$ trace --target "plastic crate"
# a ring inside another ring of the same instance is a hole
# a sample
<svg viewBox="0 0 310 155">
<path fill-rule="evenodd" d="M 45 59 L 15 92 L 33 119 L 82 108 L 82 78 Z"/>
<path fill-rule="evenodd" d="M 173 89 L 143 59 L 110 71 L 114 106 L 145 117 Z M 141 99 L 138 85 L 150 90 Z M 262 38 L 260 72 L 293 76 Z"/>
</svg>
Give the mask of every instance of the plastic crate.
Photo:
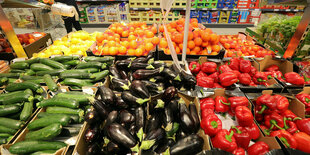
<svg viewBox="0 0 310 155">
<path fill-rule="evenodd" d="M 185 8 L 186 6 L 186 1 L 184 0 L 175 0 L 173 4 L 173 7 L 176 8 Z"/>
<path fill-rule="evenodd" d="M 197 8 L 204 8 L 205 6 L 206 1 L 204 0 L 196 0 L 197 6 Z"/>
<path fill-rule="evenodd" d="M 217 2 L 211 2 L 209 3 L 208 1 L 206 4 L 205 2 L 205 7 L 203 8 L 217 8 Z"/>
<path fill-rule="evenodd" d="M 191 8 L 197 8 L 197 0 L 191 0 Z"/>
</svg>

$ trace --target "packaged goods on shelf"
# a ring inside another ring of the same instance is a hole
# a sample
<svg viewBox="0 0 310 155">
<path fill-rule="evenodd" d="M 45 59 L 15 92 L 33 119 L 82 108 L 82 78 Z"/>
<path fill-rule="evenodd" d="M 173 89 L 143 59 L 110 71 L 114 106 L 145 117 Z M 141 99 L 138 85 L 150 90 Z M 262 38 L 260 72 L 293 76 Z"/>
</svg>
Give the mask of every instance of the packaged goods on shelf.
<svg viewBox="0 0 310 155">
<path fill-rule="evenodd" d="M 35 28 L 35 21 L 34 16 L 31 9 L 27 8 L 4 8 L 4 11 L 12 24 L 13 24 L 14 27 L 25 28 Z"/>
<path fill-rule="evenodd" d="M 90 6 L 86 8 L 88 20 L 89 23 L 98 23 L 99 21 L 98 22 L 97 10 L 95 6 Z"/>
</svg>

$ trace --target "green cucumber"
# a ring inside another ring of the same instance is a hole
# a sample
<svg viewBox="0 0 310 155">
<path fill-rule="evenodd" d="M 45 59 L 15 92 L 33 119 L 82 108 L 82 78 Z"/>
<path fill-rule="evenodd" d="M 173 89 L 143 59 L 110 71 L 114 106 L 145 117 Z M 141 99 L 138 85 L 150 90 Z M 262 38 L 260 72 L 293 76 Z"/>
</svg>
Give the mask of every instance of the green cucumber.
<svg viewBox="0 0 310 155">
<path fill-rule="evenodd" d="M 0 118 L 0 126 L 4 126 L 8 128 L 15 129 L 20 129 L 18 128 L 22 127 L 23 123 L 21 121 L 7 118 L 1 117 Z M 2 133 L 1 131 L 0 133 Z"/>
<path fill-rule="evenodd" d="M 48 74 L 52 76 L 58 76 L 62 71 L 63 73 L 64 69 L 55 69 L 55 70 L 41 71 L 36 72 L 37 77 L 38 76 L 42 76 L 46 74 Z"/>
<path fill-rule="evenodd" d="M 90 73 L 60 73 L 60 78 L 63 79 L 69 78 L 84 79 L 88 79 L 92 76 L 91 75 Z"/>
<path fill-rule="evenodd" d="M 72 99 L 61 97 L 55 97 L 53 98 L 39 102 L 37 104 L 38 107 L 43 107 L 56 106 L 72 108 L 74 109 L 79 107 L 79 103 L 74 99 Z"/>
<path fill-rule="evenodd" d="M 69 115 L 63 114 L 50 114 L 50 116 L 48 117 L 43 117 L 35 120 L 28 124 L 27 128 L 32 131 L 38 129 L 43 128 L 50 125 L 51 124 L 58 123 L 62 125 L 63 126 L 67 126 L 69 124 L 71 119 Z"/>
<path fill-rule="evenodd" d="M 6 133 L 0 133 L 0 138 L 7 138 L 13 135 Z"/>
<path fill-rule="evenodd" d="M 81 109 L 74 109 L 63 107 L 48 107 L 46 110 L 47 113 L 51 113 L 64 114 L 72 114 L 79 115 L 81 118 L 84 114 L 84 111 Z"/>
<path fill-rule="evenodd" d="M 99 81 L 103 79 L 109 74 L 109 70 L 105 70 L 97 73 L 93 73 L 90 78 L 94 78 L 94 81 Z"/>
<path fill-rule="evenodd" d="M 39 63 L 41 58 L 35 58 L 33 59 L 29 59 L 22 62 L 24 62 L 29 64 L 30 65 L 34 63 Z"/>
<path fill-rule="evenodd" d="M 55 154 L 57 150 L 43 150 L 45 151 L 40 151 L 30 154 L 31 155 L 54 155 Z"/>
<path fill-rule="evenodd" d="M 50 124 L 50 125 L 43 128 L 39 130 L 35 131 L 28 132 L 26 135 L 25 140 L 49 140 L 57 136 L 61 133 L 62 128 L 61 124 L 57 123 L 53 123 L 55 124 Z"/>
<path fill-rule="evenodd" d="M 51 60 L 59 62 L 66 62 L 72 60 L 77 60 L 80 58 L 77 56 L 57 56 L 53 58 L 51 58 Z"/>
<path fill-rule="evenodd" d="M 90 101 L 91 100 L 95 98 L 91 95 L 81 92 L 77 92 L 77 94 L 72 94 L 68 92 L 63 92 L 65 93 L 59 93 L 58 92 L 57 97 L 61 97 L 70 99 L 74 99 L 74 100 L 78 101 L 79 104 L 88 104 Z"/>
<path fill-rule="evenodd" d="M 20 115 L 20 119 L 21 121 L 25 121 L 29 119 L 33 111 L 33 102 L 25 102 L 24 105 L 23 109 Z"/>
<path fill-rule="evenodd" d="M 31 76 L 25 75 L 21 75 L 20 78 L 21 79 L 25 81 L 28 80 L 32 80 L 43 79 L 43 77 L 41 76 Z"/>
<path fill-rule="evenodd" d="M 16 62 L 10 65 L 11 70 L 12 69 L 14 69 L 23 70 L 29 68 L 29 64 L 24 62 Z"/>
<path fill-rule="evenodd" d="M 9 92 L 21 90 L 30 89 L 35 92 L 39 93 L 43 93 L 43 90 L 40 85 L 33 82 L 27 81 L 19 83 L 12 83 L 6 86 L 5 90 L 9 91 Z"/>
<path fill-rule="evenodd" d="M 100 69 L 96 68 L 85 68 L 87 69 L 83 69 L 81 70 L 86 70 L 88 74 L 89 73 L 95 73 L 100 71 Z"/>
<path fill-rule="evenodd" d="M 15 154 L 27 154 L 39 151 L 50 150 L 58 150 L 62 148 L 67 146 L 65 143 L 61 142 L 43 141 L 22 141 L 14 144 L 9 148 L 10 153 Z"/>
<path fill-rule="evenodd" d="M 6 116 L 12 114 L 14 114 L 20 111 L 21 110 L 21 106 L 17 104 L 15 105 L 1 105 L 0 108 L 0 116 L 3 117 L 1 116 Z"/>
<path fill-rule="evenodd" d="M 81 61 L 79 60 L 70 60 L 72 61 L 68 61 L 63 63 L 64 65 L 75 66 L 81 63 Z"/>
<path fill-rule="evenodd" d="M 19 78 L 20 74 L 18 73 L 0 73 L 0 78 L 4 77 L 11 78 Z"/>
<path fill-rule="evenodd" d="M 19 79 L 12 78 L 8 78 L 8 82 L 9 84 L 14 83 Z"/>
<path fill-rule="evenodd" d="M 46 65 L 52 68 L 59 69 L 66 69 L 64 65 L 56 61 L 49 59 L 41 59 L 40 62 L 41 63 Z"/>
<path fill-rule="evenodd" d="M 40 102 L 44 100 L 44 97 L 40 95 L 35 95 L 34 100 L 36 102 Z"/>
<path fill-rule="evenodd" d="M 50 113 L 42 112 L 37 115 L 38 118 L 51 117 L 56 117 L 58 115 L 62 115 L 62 116 L 64 115 L 69 116 L 73 124 L 74 123 L 80 123 L 83 118 L 81 118 L 77 115 L 71 114 L 55 114 L 51 113 L 53 114 Z M 61 124 L 64 126 L 67 126 L 65 125 Z M 60 121 L 59 123 L 61 123 Z"/>
<path fill-rule="evenodd" d="M 86 86 L 90 86 L 94 85 L 88 80 L 84 80 L 71 78 L 67 78 L 65 79 L 60 83 L 62 84 L 72 86 L 76 86 L 81 87 Z"/>
<path fill-rule="evenodd" d="M 17 120 L 21 118 L 20 117 L 21 112 L 19 112 L 17 113 L 5 116 L 7 118 L 13 119 Z"/>
<path fill-rule="evenodd" d="M 87 62 L 91 62 L 95 61 L 104 63 L 113 61 L 114 59 L 114 57 L 108 56 L 102 57 L 88 56 L 89 57 L 84 57 L 84 60 Z"/>
<path fill-rule="evenodd" d="M 10 69 L 10 73 L 25 73 L 26 71 L 25 70 L 15 69 Z"/>
<path fill-rule="evenodd" d="M 58 87 L 54 80 L 52 79 L 51 75 L 47 74 L 45 75 L 44 76 L 44 80 L 49 90 L 53 91 L 54 92 L 58 90 Z"/>
<path fill-rule="evenodd" d="M 78 69 L 92 68 L 105 69 L 103 68 L 104 64 L 99 62 L 89 62 L 85 63 L 81 63 L 75 67 Z"/>
<path fill-rule="evenodd" d="M 1 78 L 0 79 L 0 87 L 7 84 L 8 82 L 8 78 L 7 77 L 3 77 Z"/>
<path fill-rule="evenodd" d="M 66 70 L 61 73 L 67 74 L 71 74 L 82 73 L 88 73 L 88 71 L 84 69 L 75 69 L 71 70 Z"/>
<path fill-rule="evenodd" d="M 36 71 L 34 72 L 45 71 L 50 71 L 55 70 L 53 68 L 47 65 L 39 63 L 35 63 L 30 66 L 31 70 Z"/>
<path fill-rule="evenodd" d="M 70 90 L 81 90 L 83 88 L 76 86 L 70 86 Z"/>
<path fill-rule="evenodd" d="M 35 99 L 34 98 L 31 94 L 27 93 L 20 93 L 22 94 L 18 94 L 13 97 L 5 97 L 3 101 L 3 104 L 6 105 L 18 103 L 27 102 L 31 102 Z"/>
<path fill-rule="evenodd" d="M 4 98 L 9 96 L 14 97 L 16 95 L 18 95 L 26 92 L 27 93 L 33 94 L 31 93 L 33 92 L 29 89 L 24 90 L 26 91 L 18 91 L 12 92 L 1 94 L 0 95 L 0 104 L 3 103 L 4 99 Z"/>
<path fill-rule="evenodd" d="M 7 138 L 0 138 L 0 144 L 6 144 L 7 142 Z"/>
<path fill-rule="evenodd" d="M 26 71 L 24 75 L 33 76 L 31 75 L 36 75 L 36 72 L 32 71 L 34 70 L 29 69 L 27 70 Z"/>
<path fill-rule="evenodd" d="M 14 135 L 17 131 L 17 129 L 13 129 L 0 125 L 0 133 L 5 133 Z"/>
<path fill-rule="evenodd" d="M 33 80 L 28 80 L 26 81 L 32 82 L 38 84 L 40 84 L 45 83 L 44 79 L 37 79 Z"/>
</svg>

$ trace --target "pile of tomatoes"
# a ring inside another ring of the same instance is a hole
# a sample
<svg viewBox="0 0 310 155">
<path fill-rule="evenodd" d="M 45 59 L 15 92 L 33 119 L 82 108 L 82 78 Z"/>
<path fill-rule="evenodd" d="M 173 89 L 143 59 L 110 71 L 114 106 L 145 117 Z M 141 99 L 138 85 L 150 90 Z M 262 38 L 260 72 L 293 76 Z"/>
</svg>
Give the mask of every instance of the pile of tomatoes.
<svg viewBox="0 0 310 155">
<path fill-rule="evenodd" d="M 33 33 L 17 34 L 17 36 L 21 44 L 25 46 L 30 44 L 38 40 L 46 35 L 46 33 L 42 32 L 31 32 Z"/>
<path fill-rule="evenodd" d="M 149 26 L 145 24 L 147 23 L 141 22 L 136 22 L 127 24 L 121 23 L 113 23 L 104 33 L 100 33 L 96 35 L 97 48 L 92 52 L 96 55 L 131 55 L 140 56 L 147 55 L 151 51 L 155 50 L 157 45 L 160 43 L 160 39 L 156 36 L 157 32 L 156 26 Z"/>
<path fill-rule="evenodd" d="M 224 47 L 226 50 L 225 58 L 226 57 L 233 57 L 248 56 L 263 57 L 267 55 L 273 55 L 276 53 L 272 52 L 274 51 L 268 50 L 258 45 L 255 45 L 255 42 L 251 40 L 243 40 L 237 35 L 221 35 L 220 38 L 220 42 Z"/>
<path fill-rule="evenodd" d="M 189 29 L 187 47 L 186 53 L 190 55 L 217 55 L 221 49 L 221 47 L 219 43 L 219 37 L 217 34 L 213 33 L 211 29 L 207 28 L 205 28 L 202 26 L 198 24 L 198 20 L 195 18 L 190 19 Z M 183 49 L 184 26 L 185 20 L 186 19 L 182 18 L 178 20 L 170 23 L 166 25 L 169 34 L 173 43 L 173 45 L 177 54 L 181 54 Z M 164 37 L 160 39 L 159 48 L 163 50 L 166 54 L 170 54 L 170 50 L 169 50 L 167 41 Z M 163 25 L 159 26 L 159 31 L 163 33 L 163 37 L 165 34 Z"/>
</svg>

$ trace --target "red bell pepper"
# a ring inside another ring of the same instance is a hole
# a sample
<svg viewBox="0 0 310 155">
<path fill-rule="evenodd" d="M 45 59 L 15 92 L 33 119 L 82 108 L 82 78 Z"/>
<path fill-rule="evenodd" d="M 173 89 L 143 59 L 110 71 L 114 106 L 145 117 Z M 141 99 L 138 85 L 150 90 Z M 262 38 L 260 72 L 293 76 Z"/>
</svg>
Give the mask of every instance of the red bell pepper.
<svg viewBox="0 0 310 155">
<path fill-rule="evenodd" d="M 282 114 L 283 116 L 287 118 L 292 120 L 296 118 L 297 116 L 290 110 L 285 110 Z"/>
<path fill-rule="evenodd" d="M 298 73 L 294 72 L 290 72 L 288 73 L 287 73 L 284 75 L 286 82 L 297 85 L 304 85 L 305 81 L 303 77 L 301 77 Z"/>
<path fill-rule="evenodd" d="M 249 73 L 251 76 L 252 77 L 256 74 L 257 70 L 254 66 L 251 66 L 251 69 Z"/>
<path fill-rule="evenodd" d="M 288 132 L 285 130 L 276 130 L 278 131 L 274 131 L 270 133 L 271 138 L 272 137 L 276 137 L 277 136 L 282 142 L 285 146 L 291 148 L 295 148 L 293 149 L 297 148 L 297 142 L 295 138 Z"/>
<path fill-rule="evenodd" d="M 283 75 L 281 71 L 273 71 L 272 74 L 273 72 L 273 77 L 277 78 L 279 80 L 284 82 L 286 80 L 283 79 Z"/>
<path fill-rule="evenodd" d="M 214 81 L 214 83 L 218 83 L 219 81 L 219 73 L 217 72 L 215 72 L 208 76 L 208 77 L 212 78 Z"/>
<path fill-rule="evenodd" d="M 250 75 L 247 73 L 241 73 L 239 76 L 239 83 L 240 83 L 247 86 L 250 85 L 252 79 Z"/>
<path fill-rule="evenodd" d="M 237 77 L 239 77 L 241 73 L 239 71 L 235 70 L 233 70 L 232 73 L 236 74 Z"/>
<path fill-rule="evenodd" d="M 222 130 L 222 121 L 214 114 L 209 114 L 208 116 L 202 119 L 201 124 L 200 124 L 202 129 L 204 130 L 205 134 L 209 135 L 210 137 L 214 137 L 218 132 Z"/>
<path fill-rule="evenodd" d="M 301 93 L 303 94 L 298 94 L 297 93 L 296 98 L 302 102 L 304 104 L 305 104 L 306 107 L 310 107 L 310 95 L 305 93 Z"/>
<path fill-rule="evenodd" d="M 209 76 L 205 73 L 201 71 L 197 74 L 196 79 L 205 78 L 203 77 L 207 77 Z"/>
<path fill-rule="evenodd" d="M 271 72 L 264 72 L 267 77 L 267 79 L 272 79 L 273 77 L 273 73 Z"/>
<path fill-rule="evenodd" d="M 232 71 L 231 67 L 230 69 L 228 65 L 221 65 L 219 68 L 219 72 L 222 73 L 228 72 L 232 72 Z"/>
<path fill-rule="evenodd" d="M 221 96 L 216 96 L 215 101 L 215 110 L 216 112 L 220 112 L 225 113 L 223 112 L 228 112 L 230 103 L 228 103 L 225 97 Z"/>
<path fill-rule="evenodd" d="M 218 148 L 225 151 L 230 152 L 234 151 L 237 147 L 236 141 L 234 137 L 233 136 L 234 132 L 232 130 L 230 133 L 225 129 L 223 129 L 219 131 L 216 135 L 216 136 L 211 139 L 212 143 L 212 145 L 216 148 Z"/>
<path fill-rule="evenodd" d="M 238 82 L 238 77 L 236 76 L 237 75 L 231 72 L 226 72 L 221 74 L 220 73 L 219 78 L 220 82 L 222 86 L 226 87 L 231 85 L 237 82 Z"/>
<path fill-rule="evenodd" d="M 204 62 L 203 64 L 202 62 L 201 71 L 203 71 L 205 73 L 213 73 L 217 71 L 216 68 L 217 70 L 217 64 L 214 62 Z"/>
<path fill-rule="evenodd" d="M 297 149 L 307 153 L 310 153 L 310 146 L 309 148 L 310 140 L 310 135 L 307 134 L 303 132 L 299 132 L 297 133 L 296 133 L 293 135 L 296 141 L 298 146 L 297 145 Z"/>
<path fill-rule="evenodd" d="M 230 130 L 230 132 L 233 131 L 234 133 L 234 135 L 233 135 L 236 140 L 236 142 L 238 146 L 239 147 L 243 147 L 241 148 L 247 149 L 249 145 L 251 139 L 249 133 L 248 134 L 247 130 L 240 126 L 232 126 Z"/>
<path fill-rule="evenodd" d="M 236 118 L 239 125 L 243 127 L 250 126 L 254 123 L 253 119 L 254 119 L 250 109 L 244 106 L 238 106 L 237 108 L 236 106 L 235 112 Z"/>
<path fill-rule="evenodd" d="M 284 129 L 284 120 L 283 116 L 279 115 L 277 112 L 272 112 L 271 114 L 267 115 L 266 114 L 264 118 L 265 120 L 265 124 L 269 129 L 270 127 L 270 130 Z"/>
<path fill-rule="evenodd" d="M 205 110 L 201 110 L 201 115 L 202 119 L 206 117 L 211 114 L 214 114 L 214 110 L 210 109 L 203 109 Z"/>
<path fill-rule="evenodd" d="M 306 108 L 305 112 L 306 110 L 305 114 L 305 117 L 309 118 L 310 116 L 310 107 L 308 108 Z"/>
<path fill-rule="evenodd" d="M 222 86 L 218 83 L 214 83 L 214 87 L 212 88 L 225 88 Z"/>
<path fill-rule="evenodd" d="M 210 109 L 214 110 L 215 106 L 215 102 L 214 99 L 210 98 L 203 98 L 205 99 L 201 99 L 200 102 L 200 109 L 202 110 L 206 109 Z"/>
<path fill-rule="evenodd" d="M 305 84 L 308 84 L 306 85 L 310 84 L 310 77 L 304 74 L 303 76 L 305 81 Z"/>
<path fill-rule="evenodd" d="M 298 130 L 299 130 L 306 133 L 310 135 L 310 118 L 303 118 L 305 119 L 297 120 L 296 123 Z"/>
<path fill-rule="evenodd" d="M 276 109 L 276 104 L 274 104 L 275 100 L 273 96 L 269 94 L 263 94 L 263 95 L 257 98 L 255 102 L 255 106 L 262 106 L 262 107 L 258 113 L 261 114 L 266 113 L 265 110 L 268 109 L 272 111 Z"/>
<path fill-rule="evenodd" d="M 236 96 L 234 97 L 229 97 L 228 100 L 229 104 L 230 102 L 230 107 L 233 113 L 234 113 L 237 106 L 248 106 L 249 102 L 247 98 L 243 96 Z"/>
<path fill-rule="evenodd" d="M 233 57 L 235 58 L 230 59 L 228 63 L 228 66 L 233 70 L 235 70 L 239 71 L 239 66 L 240 62 L 239 58 Z"/>
<path fill-rule="evenodd" d="M 212 78 L 208 77 L 205 77 L 201 78 L 197 78 L 197 85 L 202 87 L 209 88 L 213 88 L 214 84 L 214 80 Z"/>
<path fill-rule="evenodd" d="M 242 148 L 240 147 L 236 149 L 232 152 L 232 154 L 237 155 L 245 155 L 245 150 Z"/>
<path fill-rule="evenodd" d="M 261 141 L 257 142 L 248 148 L 247 151 L 248 155 L 265 155 L 268 151 L 269 153 L 269 146 L 264 142 Z"/>
<path fill-rule="evenodd" d="M 263 70 L 269 72 L 278 71 L 279 69 L 280 68 L 276 65 L 272 65 L 268 67 Z"/>
<path fill-rule="evenodd" d="M 250 134 L 250 138 L 254 140 L 258 139 L 260 135 L 260 131 L 258 127 L 254 122 L 251 126 L 244 127 L 248 132 Z"/>
<path fill-rule="evenodd" d="M 266 74 L 263 72 L 256 72 L 253 78 L 254 83 L 260 85 L 264 85 L 265 82 L 266 84 L 267 79 L 268 81 Z"/>
<path fill-rule="evenodd" d="M 270 131 L 266 126 L 262 125 L 260 125 L 260 127 L 265 135 L 269 136 L 270 135 Z"/>
<path fill-rule="evenodd" d="M 261 114 L 257 113 L 261 110 L 261 106 L 255 106 L 255 115 L 254 115 L 256 120 L 259 122 L 262 122 L 264 118 L 263 115 L 264 114 Z"/>
<path fill-rule="evenodd" d="M 250 82 L 249 86 L 253 86 L 256 87 L 257 85 L 253 82 L 255 81 L 251 81 L 251 84 Z"/>
<path fill-rule="evenodd" d="M 199 63 L 195 61 L 192 61 L 191 63 L 190 61 L 189 68 L 190 69 L 192 73 L 196 74 L 199 73 L 201 68 Z"/>
<path fill-rule="evenodd" d="M 248 60 L 243 60 L 245 59 L 241 60 L 240 61 L 240 65 L 239 69 L 240 67 L 240 72 L 245 73 L 249 73 L 251 71 L 251 67 L 252 65 L 250 61 Z"/>
<path fill-rule="evenodd" d="M 285 120 L 285 126 L 287 126 L 287 127 L 286 131 L 292 134 L 296 133 L 298 129 L 297 126 L 293 121 Z"/>
<path fill-rule="evenodd" d="M 288 99 L 286 97 L 279 95 L 274 95 L 273 97 L 276 104 L 276 111 L 281 112 L 281 113 L 284 112 L 288 109 L 289 103 Z"/>
</svg>

